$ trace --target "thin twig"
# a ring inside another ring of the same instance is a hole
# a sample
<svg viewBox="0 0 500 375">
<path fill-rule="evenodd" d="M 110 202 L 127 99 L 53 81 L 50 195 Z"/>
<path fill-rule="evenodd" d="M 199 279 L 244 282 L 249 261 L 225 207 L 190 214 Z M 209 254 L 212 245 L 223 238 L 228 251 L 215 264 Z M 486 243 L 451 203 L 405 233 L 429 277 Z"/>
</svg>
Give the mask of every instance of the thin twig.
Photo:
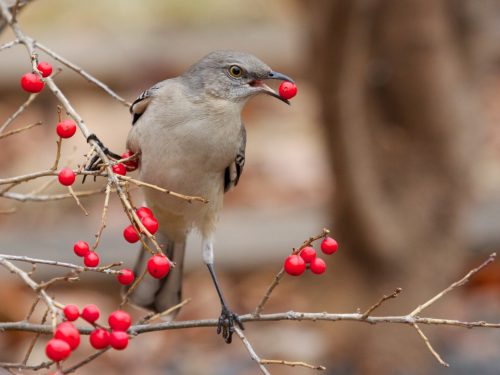
<svg viewBox="0 0 500 375">
<path fill-rule="evenodd" d="M 58 169 L 58 165 L 61 155 L 61 150 L 62 140 L 60 137 L 56 142 L 56 155 L 53 166 L 51 168 L 52 171 L 56 171 Z"/>
<path fill-rule="evenodd" d="M 22 363 L 26 365 L 35 345 L 41 335 L 41 333 L 36 333 L 36 334 L 31 341 Z M 51 311 L 47 308 L 41 320 L 41 324 L 45 323 L 49 312 Z M 38 297 L 36 301 L 39 301 Z"/>
<path fill-rule="evenodd" d="M 111 185 L 107 183 L 105 193 L 104 206 L 102 211 L 101 222 L 100 227 L 96 235 L 96 240 L 93 246 L 92 247 L 93 250 L 96 250 L 98 246 L 103 232 L 106 226 L 106 217 L 108 209 L 111 190 Z"/>
<path fill-rule="evenodd" d="M 31 305 L 30 309 L 27 314 L 24 320 L 27 321 L 29 321 L 37 306 L 40 300 L 39 298 L 36 298 L 32 305 Z"/>
<path fill-rule="evenodd" d="M 270 375 L 269 371 L 267 369 L 261 361 L 260 357 L 259 357 L 246 337 L 241 330 L 237 327 L 235 327 L 235 332 L 241 340 L 246 348 L 252 360 L 254 360 L 258 365 L 262 373 L 266 375 Z"/>
<path fill-rule="evenodd" d="M 260 363 L 265 364 L 273 364 L 284 365 L 292 367 L 301 366 L 299 367 L 304 367 L 315 370 L 322 370 L 320 371 L 326 370 L 326 366 L 316 365 L 312 365 L 308 363 L 300 361 L 292 361 L 278 360 L 266 359 L 262 359 L 261 358 Z"/>
<path fill-rule="evenodd" d="M 119 306 L 121 308 L 126 304 L 131 293 L 136 289 L 139 284 L 143 279 L 147 273 L 147 268 L 145 268 L 143 272 L 136 278 L 132 284 L 126 291 L 122 296 L 122 300 Z"/>
<path fill-rule="evenodd" d="M 68 186 L 68 189 L 70 194 L 74 199 L 76 202 L 76 203 L 81 209 L 84 212 L 85 216 L 88 216 L 88 212 L 87 211 L 81 203 L 78 197 L 75 193 L 72 187 L 70 186 Z"/>
<path fill-rule="evenodd" d="M 189 298 L 169 308 L 162 312 L 145 316 L 139 323 L 140 324 L 145 324 L 162 317 L 168 315 L 177 310 L 181 308 L 190 302 L 192 300 Z"/>
<path fill-rule="evenodd" d="M 438 361 L 439 363 L 445 367 L 449 367 L 449 364 L 444 361 L 441 357 L 435 350 L 430 343 L 430 342 L 426 336 L 416 323 L 413 323 L 413 326 L 419 334 L 424 341 L 429 350 Z"/>
<path fill-rule="evenodd" d="M 15 40 L 8 42 L 5 43 L 0 46 L 0 51 L 10 48 L 18 44 L 19 44 L 19 40 L 15 39 Z"/>
<path fill-rule="evenodd" d="M 105 348 L 92 354 L 80 362 L 69 368 L 65 369 L 63 369 L 61 373 L 64 374 L 69 374 L 74 372 L 81 367 L 94 360 L 103 354 L 111 348 L 109 347 Z"/>
<path fill-rule="evenodd" d="M 24 103 L 0 126 L 0 133 L 3 133 L 8 126 L 29 106 L 34 100 L 38 95 L 38 93 L 32 93 Z"/>
<path fill-rule="evenodd" d="M 37 122 L 32 124 L 27 125 L 27 126 L 12 130 L 8 132 L 2 133 L 0 133 L 0 139 L 8 137 L 13 135 L 30 129 L 37 126 L 41 125 L 43 123 L 40 121 Z"/>
<path fill-rule="evenodd" d="M 40 287 L 34 280 L 29 277 L 27 273 L 13 264 L 11 262 L 0 256 L 0 264 L 1 264 L 12 272 L 16 274 L 32 289 L 42 298 L 47 306 L 51 310 L 52 326 L 54 331 L 56 327 L 57 317 L 58 312 L 54 302 L 51 297 L 49 297 L 45 290 L 40 288 Z"/>
<path fill-rule="evenodd" d="M 388 295 L 384 295 L 373 305 L 364 312 L 362 316 L 362 319 L 366 319 L 369 315 L 383 303 L 387 300 L 394 298 L 395 298 L 402 292 L 402 288 L 397 288 L 392 294 Z"/>
<path fill-rule="evenodd" d="M 496 253 L 492 253 L 487 260 L 477 267 L 468 272 L 464 277 L 459 280 L 455 282 L 445 289 L 423 304 L 419 306 L 408 315 L 412 316 L 416 316 L 422 311 L 431 305 L 435 302 L 443 297 L 448 293 L 456 288 L 461 286 L 468 282 L 471 276 L 472 276 L 488 265 L 494 261 L 496 257 Z"/>
<path fill-rule="evenodd" d="M 63 57 L 59 55 L 45 46 L 38 42 L 35 42 L 35 46 L 49 55 L 55 59 L 68 67 L 74 71 L 79 74 L 87 80 L 103 90 L 113 98 L 121 103 L 128 108 L 131 106 L 131 103 L 127 101 L 112 90 L 105 84 L 94 77 L 75 64 L 69 61 Z"/>
<path fill-rule="evenodd" d="M 208 203 L 208 200 L 202 197 L 196 196 L 191 196 L 178 193 L 172 191 L 167 189 L 162 188 L 156 185 L 148 183 L 126 176 L 118 175 L 118 178 L 122 180 L 128 181 L 136 185 L 150 188 L 161 192 L 166 194 L 171 195 L 191 203 L 194 201 L 198 201 L 204 203 Z"/>
<path fill-rule="evenodd" d="M 82 191 L 78 191 L 74 192 L 74 196 L 70 193 L 55 194 L 43 195 L 35 195 L 31 193 L 27 194 L 23 194 L 11 192 L 8 192 L 0 195 L 5 198 L 22 202 L 42 202 L 53 201 L 77 197 L 79 198 L 102 194 L 104 190 L 102 189 L 95 189 L 97 190 Z"/>
<path fill-rule="evenodd" d="M 43 369 L 47 369 L 51 367 L 51 366 L 55 363 L 51 361 L 47 361 L 41 363 L 37 365 L 28 365 L 20 363 L 14 363 L 0 362 L 0 368 L 9 369 L 18 369 L 31 370 L 35 371 Z"/>
</svg>

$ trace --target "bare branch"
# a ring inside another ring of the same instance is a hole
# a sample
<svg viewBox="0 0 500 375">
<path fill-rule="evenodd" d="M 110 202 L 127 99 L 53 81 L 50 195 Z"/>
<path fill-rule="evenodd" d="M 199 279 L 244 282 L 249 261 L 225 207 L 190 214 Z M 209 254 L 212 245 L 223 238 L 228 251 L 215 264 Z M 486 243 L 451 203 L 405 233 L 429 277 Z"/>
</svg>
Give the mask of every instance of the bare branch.
<svg viewBox="0 0 500 375">
<path fill-rule="evenodd" d="M 69 374 L 74 372 L 81 367 L 88 363 L 89 363 L 103 354 L 111 348 L 109 347 L 104 349 L 103 349 L 92 354 L 80 362 L 73 366 L 67 369 L 62 370 L 62 374 Z"/>
<path fill-rule="evenodd" d="M 28 107 L 34 100 L 38 95 L 38 93 L 32 93 L 24 103 L 0 126 L 0 134 L 4 132 L 7 127 Z"/>
<path fill-rule="evenodd" d="M 248 340 L 241 330 L 237 327 L 235 327 L 235 332 L 241 340 L 242 341 L 250 356 L 252 360 L 253 360 L 258 364 L 260 369 L 262 373 L 266 375 L 270 375 L 269 371 L 267 369 L 261 361 L 260 357 L 258 356 Z"/>
<path fill-rule="evenodd" d="M 181 308 L 190 302 L 192 300 L 189 298 L 169 308 L 162 312 L 148 315 L 141 320 L 139 324 L 144 324 L 168 315 Z"/>
<path fill-rule="evenodd" d="M 266 359 L 262 359 L 261 358 L 260 363 L 265 364 L 273 364 L 284 365 L 292 367 L 301 366 L 299 367 L 304 367 L 315 370 L 322 370 L 320 371 L 326 370 L 326 366 L 316 365 L 312 365 L 305 362 L 299 361 L 292 361 L 278 360 Z"/>
<path fill-rule="evenodd" d="M 8 137 L 13 135 L 30 129 L 36 126 L 38 126 L 42 124 L 41 120 L 37 122 L 14 130 L 4 133 L 0 133 L 0 139 Z"/>
<path fill-rule="evenodd" d="M 66 66 L 82 76 L 84 78 L 106 92 L 110 96 L 118 101 L 128 108 L 131 106 L 131 103 L 127 101 L 112 90 L 105 84 L 94 77 L 75 64 L 69 61 L 60 55 L 54 52 L 47 47 L 38 42 L 34 42 L 35 46 Z"/>
<path fill-rule="evenodd" d="M 76 202 L 76 203 L 81 209 L 85 215 L 86 216 L 88 216 L 88 212 L 87 211 L 81 203 L 78 197 L 75 193 L 71 186 L 68 186 L 68 189 L 70 194 L 74 199 Z"/>
<path fill-rule="evenodd" d="M 106 226 L 106 217 L 109 204 L 109 200 L 111 191 L 111 185 L 107 183 L 106 187 L 104 205 L 101 218 L 101 224 L 99 229 L 96 235 L 96 240 L 93 246 L 92 247 L 93 250 L 97 249 L 98 246 L 100 241 L 101 236 Z"/>
<path fill-rule="evenodd" d="M 430 342 L 426 336 L 416 323 L 414 323 L 413 326 L 419 334 L 424 341 L 429 350 L 438 361 L 441 364 L 445 367 L 449 367 L 449 364 L 444 361 L 441 357 L 435 350 L 430 343 Z"/>
<path fill-rule="evenodd" d="M 387 300 L 390 299 L 395 298 L 402 292 L 402 288 L 397 288 L 392 294 L 387 296 L 387 295 L 382 296 L 378 301 L 363 313 L 362 318 L 365 319 L 376 309 L 383 303 Z"/>
<path fill-rule="evenodd" d="M 156 185 L 147 183 L 127 176 L 118 175 L 118 178 L 122 180 L 128 181 L 136 185 L 150 188 L 164 193 L 170 195 L 174 196 L 183 200 L 185 200 L 191 203 L 194 201 L 198 201 L 204 203 L 208 203 L 208 200 L 202 197 L 196 196 L 190 196 L 174 192 L 170 190 L 162 188 Z"/>
<path fill-rule="evenodd" d="M 472 276 L 488 265 L 494 261 L 496 257 L 496 253 L 492 253 L 487 260 L 477 267 L 468 272 L 465 276 L 445 289 L 423 304 L 419 306 L 413 311 L 408 315 L 412 316 L 416 316 L 422 311 L 447 294 L 456 288 L 461 286 L 468 282 L 471 276 Z"/>
<path fill-rule="evenodd" d="M 18 44 L 19 44 L 19 40 L 15 39 L 15 40 L 9 42 L 3 43 L 5 44 L 0 45 L 0 51 L 10 48 Z"/>
<path fill-rule="evenodd" d="M 27 194 L 23 194 L 11 192 L 6 192 L 8 193 L 0 194 L 2 197 L 23 202 L 40 202 L 53 201 L 71 198 L 73 198 L 73 195 L 69 193 L 58 194 L 44 195 L 34 195 L 31 193 Z M 96 189 L 98 190 L 80 191 L 73 192 L 76 197 L 86 197 L 101 194 L 105 191 L 102 189 Z"/>
</svg>

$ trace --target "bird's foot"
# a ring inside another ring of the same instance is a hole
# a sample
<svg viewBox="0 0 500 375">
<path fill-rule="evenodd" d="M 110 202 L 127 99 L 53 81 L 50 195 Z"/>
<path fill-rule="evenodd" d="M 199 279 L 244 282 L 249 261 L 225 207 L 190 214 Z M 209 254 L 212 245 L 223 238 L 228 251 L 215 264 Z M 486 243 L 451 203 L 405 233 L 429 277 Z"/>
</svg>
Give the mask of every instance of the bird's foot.
<svg viewBox="0 0 500 375">
<path fill-rule="evenodd" d="M 92 134 L 87 137 L 87 142 L 94 140 L 106 155 L 112 159 L 117 160 L 121 159 L 121 156 L 110 151 L 100 140 L 95 134 Z M 85 171 L 89 171 L 92 172 L 100 170 L 102 166 L 102 161 L 100 156 L 96 153 L 89 161 L 85 167 Z M 82 182 L 83 184 L 85 181 L 86 175 L 85 175 Z M 95 181 L 96 176 L 94 176 Z"/>
<path fill-rule="evenodd" d="M 240 329 L 244 330 L 244 327 L 238 315 L 234 313 L 230 310 L 223 304 L 221 314 L 218 320 L 217 329 L 217 335 L 222 333 L 222 337 L 227 344 L 230 344 L 232 341 L 232 336 L 235 331 L 235 323 Z"/>
</svg>

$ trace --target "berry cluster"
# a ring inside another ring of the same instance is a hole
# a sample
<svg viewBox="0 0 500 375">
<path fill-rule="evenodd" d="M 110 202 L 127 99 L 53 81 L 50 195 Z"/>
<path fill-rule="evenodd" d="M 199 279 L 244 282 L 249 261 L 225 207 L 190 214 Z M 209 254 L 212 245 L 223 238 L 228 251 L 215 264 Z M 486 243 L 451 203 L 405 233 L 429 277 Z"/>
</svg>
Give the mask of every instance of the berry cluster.
<svg viewBox="0 0 500 375">
<path fill-rule="evenodd" d="M 137 159 L 133 159 L 135 160 L 128 160 L 122 163 L 125 165 L 127 171 L 133 171 L 137 169 L 139 165 Z M 134 153 L 128 150 L 120 156 L 122 159 L 126 159 L 131 158 L 134 154 Z"/>
<path fill-rule="evenodd" d="M 131 316 L 126 312 L 118 309 L 109 315 L 108 322 L 110 330 L 97 326 L 96 322 L 100 315 L 98 307 L 92 304 L 86 305 L 80 313 L 77 305 L 67 304 L 63 310 L 66 320 L 57 326 L 52 339 L 47 342 L 45 350 L 47 357 L 55 362 L 59 362 L 67 359 L 70 355 L 80 344 L 80 335 L 78 329 L 71 323 L 80 317 L 95 327 L 89 338 L 91 346 L 97 349 L 103 349 L 109 346 L 117 350 L 122 350 L 126 348 L 128 344 L 129 338 L 126 332 L 131 324 Z"/>
<path fill-rule="evenodd" d="M 75 254 L 80 257 L 83 257 L 85 266 L 90 267 L 97 267 L 99 264 L 99 256 L 95 251 L 91 250 L 89 244 L 84 241 L 79 241 L 74 244 L 73 250 Z M 124 285 L 128 285 L 133 282 L 135 277 L 133 271 L 127 268 L 118 271 L 117 278 L 120 284 Z"/>
<path fill-rule="evenodd" d="M 326 264 L 324 260 L 318 257 L 315 249 L 311 246 L 303 247 L 298 254 L 292 254 L 285 259 L 284 265 L 284 269 L 289 275 L 296 276 L 303 274 L 308 267 L 314 274 L 323 274 L 326 270 Z M 323 253 L 329 255 L 334 254 L 338 249 L 338 244 L 332 237 L 325 237 L 320 246 Z"/>
<path fill-rule="evenodd" d="M 147 268 L 150 275 L 155 278 L 160 279 L 166 276 L 170 270 L 170 262 L 165 256 L 161 254 L 151 256 L 147 263 Z M 147 207 L 143 206 L 136 210 L 137 215 L 148 232 L 152 234 L 156 233 L 158 229 L 158 222 L 154 216 L 152 210 Z M 123 235 L 126 241 L 130 243 L 136 243 L 140 238 L 140 234 L 132 224 L 124 228 Z"/>
<path fill-rule="evenodd" d="M 136 160 L 127 160 L 126 162 L 114 164 L 112 167 L 113 172 L 122 176 L 126 175 L 127 171 L 133 171 L 137 169 L 138 167 L 138 161 Z M 122 160 L 123 159 L 127 159 L 133 156 L 134 155 L 131 151 L 127 151 L 121 155 Z"/>
<path fill-rule="evenodd" d="M 37 93 L 43 90 L 45 84 L 37 73 L 25 73 L 21 78 L 21 85 L 22 89 L 30 93 Z M 52 67 L 49 63 L 45 62 L 40 62 L 37 66 L 38 70 L 44 78 L 50 76 L 52 72 Z"/>
<path fill-rule="evenodd" d="M 144 206 L 137 209 L 136 213 L 139 218 L 144 226 L 151 234 L 155 234 L 158 229 L 158 222 L 154 216 L 153 212 L 147 207 Z M 124 229 L 123 234 L 126 241 L 130 243 L 135 243 L 140 240 L 140 235 L 136 229 L 133 225 L 130 225 Z"/>
</svg>

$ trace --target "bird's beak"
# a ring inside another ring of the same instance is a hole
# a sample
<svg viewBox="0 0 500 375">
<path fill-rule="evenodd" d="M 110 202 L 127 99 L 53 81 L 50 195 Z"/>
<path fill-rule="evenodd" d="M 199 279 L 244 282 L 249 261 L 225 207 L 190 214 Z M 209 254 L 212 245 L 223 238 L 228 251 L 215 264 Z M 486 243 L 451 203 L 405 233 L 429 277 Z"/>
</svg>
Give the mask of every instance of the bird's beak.
<svg viewBox="0 0 500 375">
<path fill-rule="evenodd" d="M 273 89 L 261 80 L 268 79 L 275 79 L 294 83 L 294 80 L 287 76 L 283 74 L 278 72 L 272 71 L 265 77 L 261 79 L 252 81 L 250 85 L 254 87 L 259 87 L 263 93 L 270 95 L 290 105 L 289 100 L 283 98 Z"/>
</svg>

